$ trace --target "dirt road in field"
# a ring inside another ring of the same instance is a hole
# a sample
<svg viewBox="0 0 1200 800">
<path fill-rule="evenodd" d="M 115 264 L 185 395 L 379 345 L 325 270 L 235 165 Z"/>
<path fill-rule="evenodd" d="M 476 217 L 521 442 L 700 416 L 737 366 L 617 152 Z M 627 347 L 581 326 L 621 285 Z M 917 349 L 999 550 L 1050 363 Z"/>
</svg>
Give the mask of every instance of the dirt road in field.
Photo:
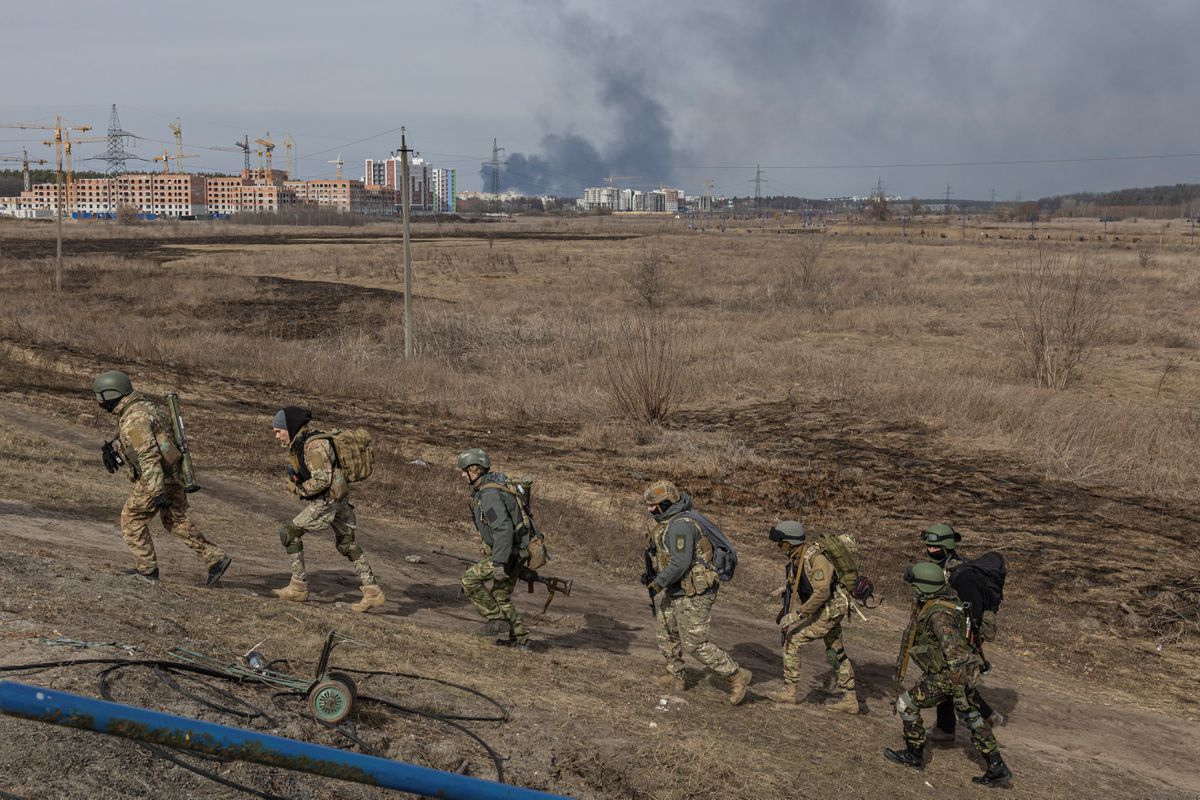
<svg viewBox="0 0 1200 800">
<path fill-rule="evenodd" d="M 978 793 L 966 780 L 979 770 L 967 742 L 935 749 L 933 761 L 921 778 L 882 762 L 880 748 L 899 744 L 899 726 L 889 707 L 896 691 L 889 677 L 902 622 L 900 609 L 886 606 L 850 627 L 847 647 L 858 667 L 863 716 L 832 718 L 816 706 L 825 696 L 823 655 L 817 647 L 808 652 L 810 706 L 784 711 L 757 697 L 732 714 L 722 702 L 723 687 L 708 680 L 660 703 L 644 680 L 661 669 L 649 609 L 641 590 L 554 565 L 576 581 L 572 597 L 557 597 L 547 614 L 538 614 L 542 595 L 518 597 L 530 621 L 537 650 L 518 669 L 565 685 L 563 713 L 575 722 L 567 734 L 533 724 L 556 710 L 517 709 L 525 742 L 508 741 L 515 762 L 557 748 L 561 763 L 639 750 L 646 735 L 643 721 L 658 704 L 687 719 L 687 729 L 722 730 L 724 735 L 790 739 L 800 750 L 837 745 L 853 765 L 858 796 L 955 797 Z M 203 569 L 185 547 L 156 534 L 164 580 L 157 588 L 114 576 L 130 559 L 116 529 L 117 507 L 82 516 L 30 505 L 18 497 L 0 498 L 0 521 L 11 571 L 0 570 L 0 636 L 20 643 L 5 661 L 46 658 L 27 638 L 54 632 L 81 639 L 138 637 L 157 643 L 200 635 L 189 615 L 233 615 L 247 630 L 241 639 L 278 637 L 279 616 L 295 610 L 328 626 L 360 623 L 344 606 L 357 597 L 356 580 L 327 537 L 310 536 L 306 542 L 314 600 L 300 610 L 268 598 L 268 588 L 285 583 L 286 564 L 272 529 L 298 509 L 294 501 L 240 481 L 235 474 L 206 471 L 194 505 L 197 521 L 236 559 L 219 591 L 195 590 Z M 1017 777 L 1016 797 L 1111 796 L 1169 798 L 1200 797 L 1194 720 L 1148 710 L 1142 700 L 1093 677 L 1056 673 L 1013 648 L 999 647 L 990 655 L 998 667 L 983 691 L 1010 722 L 997 733 Z M 868 492 L 844 464 L 884 460 L 894 480 L 872 485 L 872 503 L 916 484 L 995 520 L 1007 505 L 1040 504 L 1058 525 L 1076 514 L 1097 514 L 1124 527 L 1168 512 L 1081 493 L 1076 508 L 1063 508 L 1061 498 L 1039 496 L 1035 484 L 978 473 L 964 463 L 957 474 L 890 447 L 858 443 L 848 424 L 823 442 L 792 427 L 760 426 L 763 433 L 827 457 L 829 465 L 812 486 L 828 487 L 830 501 L 841 503 Z M 390 600 L 368 623 L 417 635 L 434 630 L 447 650 L 444 677 L 461 679 L 474 671 L 454 650 L 472 648 L 478 664 L 491 658 L 469 639 L 479 622 L 456 588 L 462 565 L 430 554 L 448 534 L 418 521 L 363 517 L 363 540 Z M 743 604 L 718 604 L 713 637 L 755 672 L 755 688 L 769 686 L 780 678 L 776 630 L 769 619 L 745 613 Z M 0 424 L 42 440 L 69 459 L 88 463 L 95 455 L 94 433 L 0 401 Z M 561 776 L 551 788 L 584 797 L 645 796 L 610 770 L 588 782 Z M 20 765 L 28 743 L 0 736 L 0 764 Z M 817 761 L 829 774 L 808 775 L 809 787 L 836 786 L 844 766 Z M 0 778 L 0 790 L 33 792 L 34 784 L 12 772 Z M 24 766 L 39 781 L 50 764 L 35 758 Z M 797 482 L 780 475 L 772 491 L 797 492 Z M 611 693 L 612 671 L 619 671 L 622 691 Z M 94 765 L 98 776 L 128 765 Z M 723 491 L 764 491 L 732 483 Z M 832 430 L 827 415 L 813 429 Z M 212 787 L 211 797 L 237 796 Z"/>
</svg>

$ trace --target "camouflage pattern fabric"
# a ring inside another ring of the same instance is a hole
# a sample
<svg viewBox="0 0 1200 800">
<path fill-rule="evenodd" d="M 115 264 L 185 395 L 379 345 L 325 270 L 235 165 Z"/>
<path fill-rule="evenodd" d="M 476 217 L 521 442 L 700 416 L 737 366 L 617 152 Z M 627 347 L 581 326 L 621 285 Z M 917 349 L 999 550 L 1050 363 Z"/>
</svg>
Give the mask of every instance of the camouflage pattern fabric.
<svg viewBox="0 0 1200 800">
<path fill-rule="evenodd" d="M 801 679 L 801 647 L 808 642 L 822 640 L 825 645 L 827 658 L 836 674 L 838 688 L 851 693 L 855 687 L 854 669 L 845 652 L 842 637 L 842 625 L 849 612 L 849 600 L 837 584 L 833 564 L 816 544 L 795 546 L 788 554 L 793 567 L 788 571 L 791 578 L 787 589 L 791 594 L 789 608 L 794 610 L 781 620 L 785 636 L 783 650 L 784 686 L 795 687 Z M 810 591 L 806 598 L 801 586 Z"/>
<path fill-rule="evenodd" d="M 978 751 L 985 756 L 999 749 L 991 729 L 980 713 L 975 698 L 975 688 L 979 680 L 979 658 L 964 636 L 965 617 L 957 607 L 947 607 L 944 601 L 956 598 L 950 589 L 940 594 L 922 601 L 921 610 L 911 624 L 915 626 L 915 634 L 908 649 L 912 659 L 925 673 L 917 684 L 898 698 L 896 708 L 903 722 L 905 741 L 916 748 L 925 742 L 925 729 L 919 712 L 923 709 L 933 707 L 948 699 L 952 700 L 958 717 L 970 731 L 972 742 Z"/>
<path fill-rule="evenodd" d="M 507 579 L 502 581 L 494 577 L 495 567 L 492 560 L 491 553 L 487 552 L 486 557 L 469 567 L 462 577 L 461 583 L 466 594 L 480 615 L 489 620 L 504 620 L 508 624 L 511 637 L 521 643 L 527 639 L 528 632 L 511 600 L 511 596 L 518 581 L 516 570 L 510 573 Z M 487 585 L 490 580 L 492 584 L 490 590 Z"/>
<path fill-rule="evenodd" d="M 326 494 L 310 502 L 284 529 L 285 548 L 291 557 L 291 572 L 300 581 L 307 581 L 303 552 L 303 535 L 324 530 L 328 527 L 333 529 L 337 550 L 350 561 L 364 586 L 377 584 L 377 580 L 363 551 L 356 541 L 357 522 L 355 513 L 347 498 L 336 502 Z"/>
<path fill-rule="evenodd" d="M 326 492 L 332 484 L 335 469 L 334 464 L 335 460 L 332 442 L 327 438 L 308 438 L 308 434 L 317 432 L 309 425 L 304 425 L 296 434 L 289 452 L 293 470 L 297 473 L 301 473 L 301 461 L 295 449 L 296 444 L 303 442 L 303 466 L 308 475 L 301 475 L 303 480 L 295 484 L 295 492 L 302 498 L 309 499 Z"/>
<path fill-rule="evenodd" d="M 898 701 L 897 708 L 906 697 L 909 713 L 901 712 L 903 723 L 903 733 L 906 743 L 913 747 L 923 747 L 926 733 L 919 711 L 936 706 L 943 701 L 952 700 L 959 719 L 970 731 L 972 743 L 982 756 L 998 751 L 998 744 L 990 727 L 980 713 L 974 699 L 974 690 L 957 683 L 948 670 L 934 675 L 926 675 Z"/>
<path fill-rule="evenodd" d="M 666 660 L 668 673 L 681 678 L 684 673 L 683 655 L 685 651 L 720 676 L 728 678 L 738 670 L 738 665 L 728 653 L 709 641 L 712 608 L 717 596 L 715 592 L 690 596 L 664 596 L 659 606 L 656 636 L 659 649 Z"/>
<path fill-rule="evenodd" d="M 118 415 L 118 433 L 122 449 L 127 458 L 133 489 L 121 511 L 121 536 L 133 553 L 137 570 L 146 575 L 157 569 L 156 555 L 148 524 L 160 512 L 164 528 L 201 557 L 209 569 L 226 556 L 225 552 L 207 540 L 188 519 L 188 500 L 178 476 L 178 460 L 171 467 L 164 464 L 164 451 L 177 457 L 164 407 L 151 401 L 140 393 L 134 392 L 121 400 L 114 408 L 114 414 Z M 154 505 L 155 498 L 165 495 L 170 502 L 170 506 L 160 509 Z"/>
<path fill-rule="evenodd" d="M 783 649 L 784 683 L 788 686 L 796 686 L 801 678 L 801 648 L 809 641 L 823 640 L 826 650 L 826 657 L 836 674 L 837 686 L 848 693 L 855 689 L 855 676 L 853 666 L 845 652 L 842 637 L 842 624 L 848 611 L 848 603 L 838 591 L 821 609 L 816 618 L 802 627 L 792 630 L 787 636 Z"/>
<path fill-rule="evenodd" d="M 161 512 L 161 520 L 166 531 L 175 536 L 204 560 L 206 567 L 210 568 L 226 556 L 225 552 L 207 540 L 188 519 L 188 500 L 181 484 L 172 480 L 164 482 L 161 492 L 151 492 L 141 482 L 135 483 L 133 491 L 124 505 L 121 515 L 121 528 L 122 538 L 133 553 L 137 571 L 147 575 L 157 568 L 155 548 L 148 527 L 148 522 Z M 155 508 L 153 500 L 163 493 L 170 500 L 170 505 L 162 509 Z"/>
</svg>

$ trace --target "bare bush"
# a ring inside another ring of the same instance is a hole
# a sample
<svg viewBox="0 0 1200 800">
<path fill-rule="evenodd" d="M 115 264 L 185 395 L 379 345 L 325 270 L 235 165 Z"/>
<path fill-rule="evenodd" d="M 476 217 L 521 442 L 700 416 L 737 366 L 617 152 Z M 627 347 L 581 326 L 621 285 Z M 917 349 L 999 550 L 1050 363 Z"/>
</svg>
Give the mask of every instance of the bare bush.
<svg viewBox="0 0 1200 800">
<path fill-rule="evenodd" d="M 1091 266 L 1081 258 L 1056 255 L 1040 250 L 1017 274 L 1012 301 L 1009 306 L 1006 332 L 1012 355 L 1021 373 L 1043 388 L 1064 389 L 1072 382 L 1094 348 L 1106 335 L 1113 312 L 1113 286 L 1106 269 Z"/>
<path fill-rule="evenodd" d="M 142 221 L 139 215 L 139 209 L 137 206 L 128 204 L 119 204 L 116 209 L 115 216 L 117 224 L 129 226 L 141 224 Z"/>
<path fill-rule="evenodd" d="M 640 423 L 659 423 L 667 421 L 677 412 L 681 392 L 683 359 L 683 338 L 677 326 L 668 321 L 656 319 L 640 319 L 626 330 L 616 342 L 605 363 L 609 391 L 616 410 L 632 421 Z"/>
<path fill-rule="evenodd" d="M 1153 261 L 1153 252 L 1147 247 L 1138 248 L 1137 255 L 1139 267 L 1144 270 L 1150 267 Z"/>
<path fill-rule="evenodd" d="M 643 303 L 649 308 L 655 308 L 661 306 L 665 297 L 669 294 L 671 287 L 666 267 L 667 261 L 666 256 L 655 250 L 650 250 L 636 263 L 631 267 L 626 277 L 626 281 Z"/>
</svg>

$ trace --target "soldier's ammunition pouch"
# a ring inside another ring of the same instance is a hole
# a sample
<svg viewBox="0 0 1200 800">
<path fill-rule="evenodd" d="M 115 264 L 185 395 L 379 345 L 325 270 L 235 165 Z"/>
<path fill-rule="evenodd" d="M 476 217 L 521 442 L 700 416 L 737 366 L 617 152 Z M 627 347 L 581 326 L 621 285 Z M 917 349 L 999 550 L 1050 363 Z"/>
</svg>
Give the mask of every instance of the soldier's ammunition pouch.
<svg viewBox="0 0 1200 800">
<path fill-rule="evenodd" d="M 302 540 L 304 531 L 297 526 L 292 522 L 288 522 L 281 526 L 279 533 L 281 543 L 288 554 L 294 554 L 303 551 Z"/>
<path fill-rule="evenodd" d="M 720 583 L 716 571 L 706 564 L 697 561 L 680 581 L 680 586 L 686 596 L 692 596 L 704 594 Z"/>
</svg>

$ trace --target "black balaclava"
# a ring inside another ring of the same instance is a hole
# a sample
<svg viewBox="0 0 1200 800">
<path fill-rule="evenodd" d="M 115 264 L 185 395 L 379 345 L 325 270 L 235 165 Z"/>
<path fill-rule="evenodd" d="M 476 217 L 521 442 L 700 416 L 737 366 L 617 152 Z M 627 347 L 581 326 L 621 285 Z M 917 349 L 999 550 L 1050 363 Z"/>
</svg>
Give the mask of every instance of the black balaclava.
<svg viewBox="0 0 1200 800">
<path fill-rule="evenodd" d="M 275 416 L 276 421 L 282 413 L 283 418 L 290 441 L 294 440 L 298 431 L 312 419 L 311 411 L 305 408 L 296 406 L 287 406 L 280 409 Z M 276 424 L 275 427 L 281 427 Z"/>
</svg>

